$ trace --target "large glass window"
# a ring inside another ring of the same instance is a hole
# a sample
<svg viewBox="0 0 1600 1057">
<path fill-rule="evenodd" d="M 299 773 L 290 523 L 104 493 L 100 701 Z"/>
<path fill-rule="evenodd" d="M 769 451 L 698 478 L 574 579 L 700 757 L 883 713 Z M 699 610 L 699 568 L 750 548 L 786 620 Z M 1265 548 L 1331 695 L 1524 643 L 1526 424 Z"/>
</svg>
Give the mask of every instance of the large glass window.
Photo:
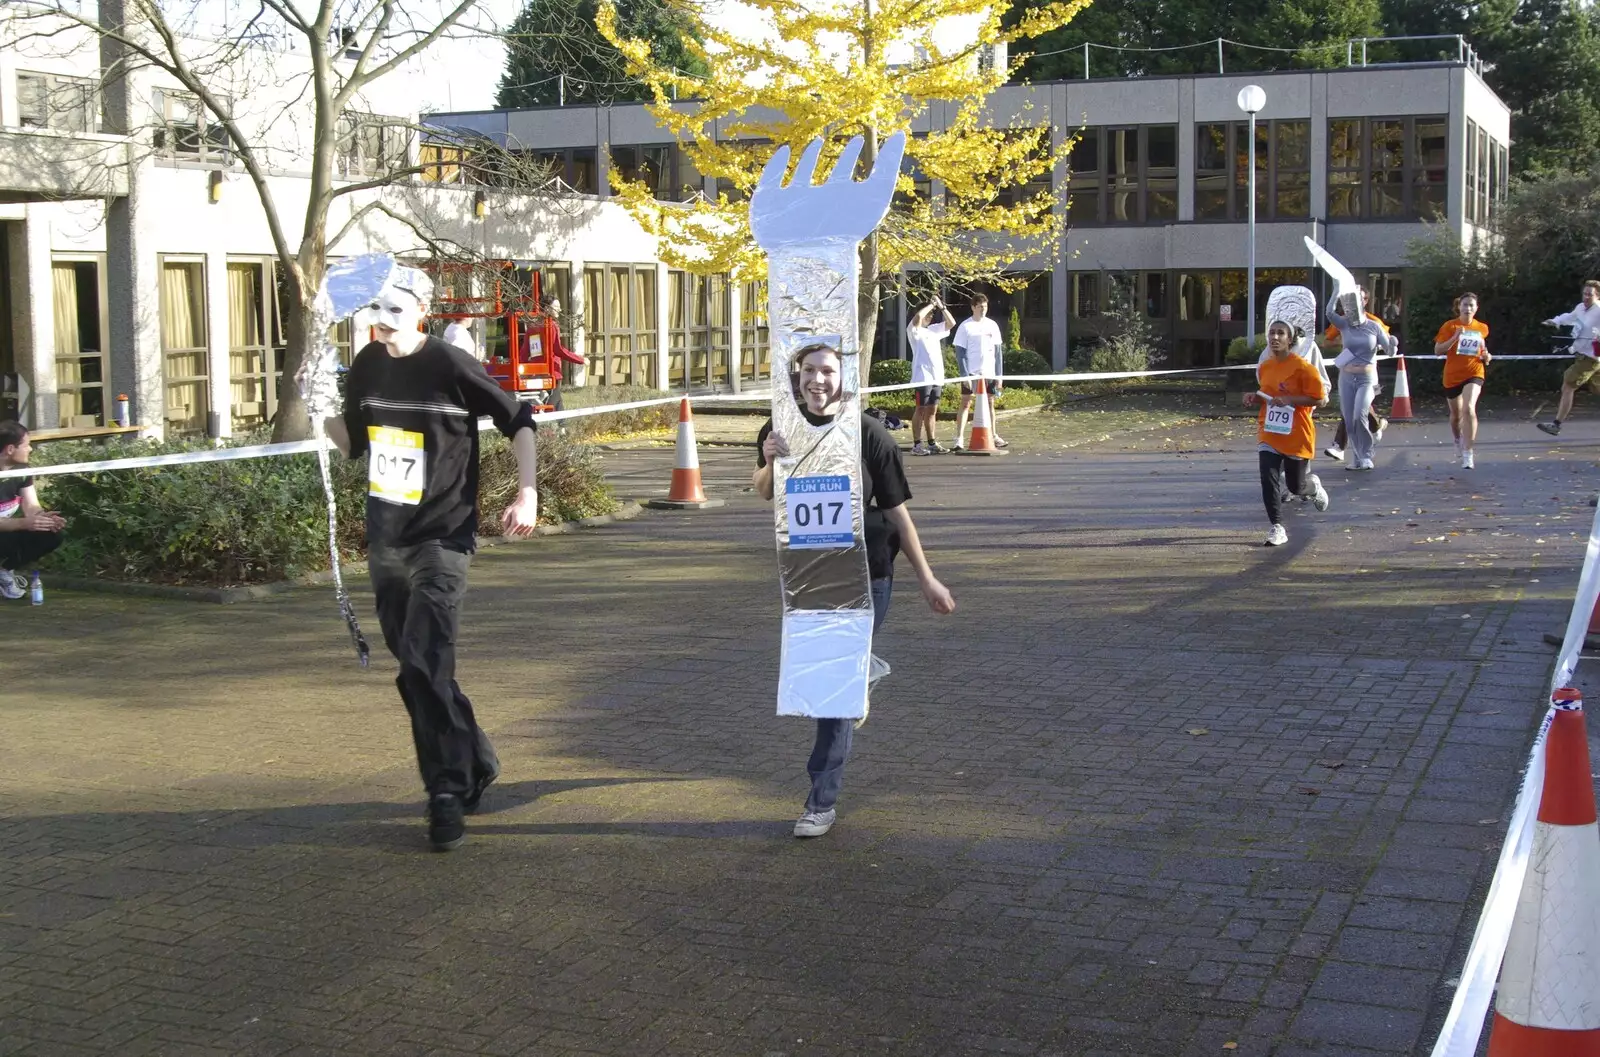
<svg viewBox="0 0 1600 1057">
<path fill-rule="evenodd" d="M 591 265 L 584 269 L 585 296 L 586 354 L 592 380 L 597 384 L 655 386 L 656 320 L 656 273 L 654 265 Z"/>
<path fill-rule="evenodd" d="M 340 115 L 337 128 L 336 151 L 340 174 L 347 176 L 377 176 L 403 169 L 408 165 L 411 133 L 404 118 L 347 111 Z"/>
<path fill-rule="evenodd" d="M 731 350 L 731 283 L 726 275 L 702 276 L 674 269 L 669 274 L 669 377 L 671 385 L 678 388 L 707 388 L 720 387 L 729 381 Z"/>
<path fill-rule="evenodd" d="M 1178 280 L 1178 320 L 1186 322 L 1210 321 L 1217 318 L 1217 294 L 1215 273 L 1209 272 L 1194 273 L 1180 273 Z"/>
<path fill-rule="evenodd" d="M 1096 272 L 1072 272 L 1071 276 L 1072 282 L 1072 316 L 1077 319 L 1090 319 L 1100 315 L 1100 275 Z"/>
<path fill-rule="evenodd" d="M 206 430 L 209 409 L 207 311 L 204 261 L 162 261 L 160 303 L 165 397 L 164 420 L 168 431 L 178 433 L 200 433 Z"/>
<path fill-rule="evenodd" d="M 1329 124 L 1329 218 L 1433 219 L 1445 214 L 1448 183 L 1448 129 L 1445 117 L 1338 119 Z"/>
<path fill-rule="evenodd" d="M 1309 218 L 1310 214 L 1310 127 L 1307 121 L 1257 121 L 1255 151 L 1257 220 L 1265 221 Z M 1241 221 L 1248 218 L 1250 148 L 1248 122 L 1202 124 L 1197 126 L 1195 162 L 1196 196 L 1196 219 Z"/>
<path fill-rule="evenodd" d="M 742 377 L 746 380 L 757 381 L 770 377 L 771 371 L 768 317 L 768 289 L 766 279 L 744 282 L 741 287 L 742 318 L 740 347 L 741 351 Z"/>
<path fill-rule="evenodd" d="M 231 160 L 230 138 L 224 126 L 210 113 L 197 96 L 184 92 L 158 88 L 156 95 L 156 104 L 161 126 L 156 130 L 154 142 L 156 148 L 171 157 L 227 163 Z M 221 103 L 228 107 L 230 100 L 222 96 Z"/>
<path fill-rule="evenodd" d="M 676 199 L 677 181 L 674 170 L 675 148 L 669 145 L 654 146 L 614 146 L 610 148 L 612 167 L 620 178 L 632 182 L 643 183 L 654 198 L 668 200 Z"/>
<path fill-rule="evenodd" d="M 106 425 L 106 402 L 104 390 L 107 377 L 104 318 L 104 301 L 99 260 L 57 260 L 52 265 L 55 361 L 60 427 L 67 428 Z"/>
<path fill-rule="evenodd" d="M 99 126 L 98 83 L 91 79 L 52 74 L 19 72 L 16 80 L 19 123 L 25 127 L 39 127 L 71 132 L 96 132 Z"/>
<path fill-rule="evenodd" d="M 1177 129 L 1173 124 L 1084 129 L 1074 146 L 1069 163 L 1068 206 L 1071 225 L 1159 223 L 1177 219 Z"/>
</svg>

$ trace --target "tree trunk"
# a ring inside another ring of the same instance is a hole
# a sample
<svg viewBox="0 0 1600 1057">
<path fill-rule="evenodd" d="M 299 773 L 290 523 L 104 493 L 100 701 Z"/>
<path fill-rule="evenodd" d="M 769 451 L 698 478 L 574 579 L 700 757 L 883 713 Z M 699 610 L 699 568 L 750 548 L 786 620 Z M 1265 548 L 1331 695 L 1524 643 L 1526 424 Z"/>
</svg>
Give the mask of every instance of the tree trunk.
<svg viewBox="0 0 1600 1057">
<path fill-rule="evenodd" d="M 315 355 L 314 347 L 316 328 L 311 309 L 298 293 L 297 284 L 285 283 L 287 290 L 283 312 L 286 346 L 279 391 L 278 409 L 273 423 L 272 440 L 276 442 L 303 440 L 312 436 L 308 412 L 295 377 L 302 364 Z"/>
</svg>

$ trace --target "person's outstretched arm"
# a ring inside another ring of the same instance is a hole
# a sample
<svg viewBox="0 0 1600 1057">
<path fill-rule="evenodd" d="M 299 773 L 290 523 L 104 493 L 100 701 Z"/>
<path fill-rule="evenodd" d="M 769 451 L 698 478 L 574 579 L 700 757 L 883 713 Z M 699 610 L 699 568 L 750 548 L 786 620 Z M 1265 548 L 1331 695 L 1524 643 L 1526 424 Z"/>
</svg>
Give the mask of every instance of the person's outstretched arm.
<svg viewBox="0 0 1600 1057">
<path fill-rule="evenodd" d="M 881 511 L 900 536 L 900 545 L 918 578 L 921 591 L 930 608 L 936 613 L 949 614 L 955 611 L 955 602 L 950 592 L 934 575 L 923 551 L 915 525 L 904 503 Z"/>
</svg>

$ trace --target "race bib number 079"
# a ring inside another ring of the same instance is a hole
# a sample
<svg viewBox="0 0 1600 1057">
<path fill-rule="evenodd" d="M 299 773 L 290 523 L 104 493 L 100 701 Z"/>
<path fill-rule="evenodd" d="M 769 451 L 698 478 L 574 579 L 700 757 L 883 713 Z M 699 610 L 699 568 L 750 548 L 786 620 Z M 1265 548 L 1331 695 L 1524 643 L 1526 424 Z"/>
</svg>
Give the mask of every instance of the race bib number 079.
<svg viewBox="0 0 1600 1057">
<path fill-rule="evenodd" d="M 1277 405 L 1267 404 L 1264 425 L 1264 430 L 1269 433 L 1280 435 L 1289 435 L 1292 431 L 1294 422 L 1295 408 L 1289 405 Z"/>
<path fill-rule="evenodd" d="M 790 549 L 823 549 L 849 547 L 854 543 L 851 482 L 847 475 L 831 476 L 798 476 L 787 479 L 785 493 Z"/>
<path fill-rule="evenodd" d="M 369 425 L 369 495 L 388 502 L 404 505 L 419 505 L 423 497 L 426 475 L 426 454 L 422 433 Z"/>
</svg>

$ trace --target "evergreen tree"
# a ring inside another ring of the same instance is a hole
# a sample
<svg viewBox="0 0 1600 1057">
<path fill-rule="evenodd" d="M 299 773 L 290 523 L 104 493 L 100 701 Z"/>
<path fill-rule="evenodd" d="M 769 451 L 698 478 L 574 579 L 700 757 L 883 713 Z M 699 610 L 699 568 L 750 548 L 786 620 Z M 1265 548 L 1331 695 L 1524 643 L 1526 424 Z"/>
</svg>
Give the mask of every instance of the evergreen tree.
<svg viewBox="0 0 1600 1057">
<path fill-rule="evenodd" d="M 1488 64 L 1485 79 L 1512 111 L 1513 164 L 1518 172 L 1589 168 L 1600 161 L 1600 33 L 1593 11 L 1575 0 L 1487 0 L 1474 11 L 1469 37 Z"/>
<path fill-rule="evenodd" d="M 649 87 L 628 73 L 625 58 L 595 28 L 598 0 L 528 0 L 507 33 L 508 56 L 496 99 L 498 107 L 523 107 L 549 105 L 561 102 L 588 104 L 646 100 L 652 97 Z M 688 10 L 671 0 L 621 0 L 616 6 L 618 23 L 628 36 L 649 42 L 655 61 L 692 77 L 705 77 L 706 63 L 684 45 L 684 37 L 697 35 L 697 23 Z"/>
</svg>

